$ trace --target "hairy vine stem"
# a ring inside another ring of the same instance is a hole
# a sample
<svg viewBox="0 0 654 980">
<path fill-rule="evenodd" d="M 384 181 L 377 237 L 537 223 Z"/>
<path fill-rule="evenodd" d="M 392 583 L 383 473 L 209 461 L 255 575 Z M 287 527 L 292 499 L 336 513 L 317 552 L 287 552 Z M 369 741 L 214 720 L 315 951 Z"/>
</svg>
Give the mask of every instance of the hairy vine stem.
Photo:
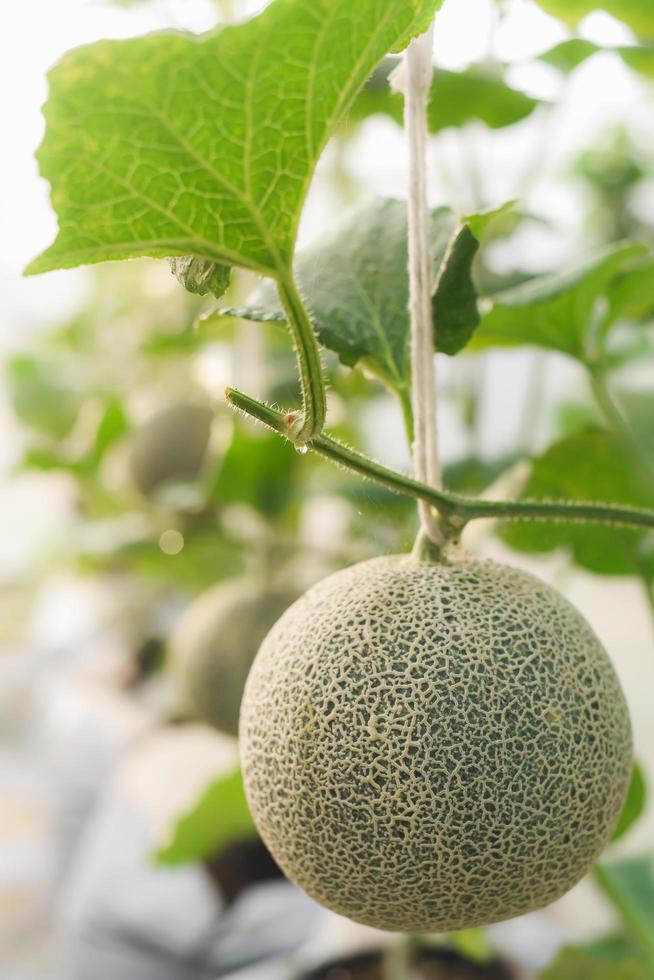
<svg viewBox="0 0 654 980">
<path fill-rule="evenodd" d="M 310 441 L 307 448 L 336 463 L 392 490 L 424 501 L 437 510 L 450 534 L 458 534 L 471 520 L 482 519 L 561 521 L 589 524 L 594 523 L 654 530 L 654 510 L 608 504 L 565 501 L 497 501 L 469 498 L 450 491 L 429 486 L 413 478 L 390 469 L 328 436 L 320 435 Z M 228 403 L 287 438 L 298 417 L 297 413 L 283 413 L 229 387 L 226 392 Z"/>
<path fill-rule="evenodd" d="M 433 25 L 428 31 L 410 43 L 400 73 L 393 78 L 394 87 L 403 89 L 405 101 L 404 120 L 408 151 L 409 178 L 408 197 L 408 249 L 410 300 L 412 393 L 411 399 L 414 428 L 412 451 L 414 474 L 417 480 L 438 488 L 441 482 L 437 448 L 436 395 L 434 332 L 432 305 L 432 263 L 429 240 L 430 220 L 427 196 L 427 106 L 433 71 Z M 445 535 L 428 502 L 419 499 L 418 506 L 422 530 L 436 546 L 443 546 Z"/>
<path fill-rule="evenodd" d="M 312 323 L 293 276 L 289 274 L 280 277 L 277 281 L 278 292 L 293 336 L 299 369 L 303 406 L 303 414 L 297 419 L 294 430 L 287 434 L 297 446 L 302 447 L 322 431 L 326 416 L 326 390 L 318 345 Z"/>
</svg>

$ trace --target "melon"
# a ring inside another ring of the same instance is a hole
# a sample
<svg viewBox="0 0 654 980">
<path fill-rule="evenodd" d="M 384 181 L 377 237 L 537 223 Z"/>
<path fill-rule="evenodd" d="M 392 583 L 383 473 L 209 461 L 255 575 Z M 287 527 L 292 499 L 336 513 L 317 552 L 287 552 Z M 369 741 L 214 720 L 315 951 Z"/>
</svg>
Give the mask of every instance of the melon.
<svg viewBox="0 0 654 980">
<path fill-rule="evenodd" d="M 238 579 L 216 585 L 199 596 L 186 610 L 172 636 L 170 647 L 173 668 L 179 677 L 186 701 L 193 712 L 209 724 L 229 735 L 237 735 L 240 704 L 247 675 L 259 647 L 271 627 L 296 596 L 287 591 L 247 580 Z"/>
<path fill-rule="evenodd" d="M 179 402 L 169 405 L 155 414 L 139 427 L 132 437 L 129 448 L 128 464 L 132 481 L 143 496 L 148 497 L 167 484 L 193 481 L 200 474 L 205 458 L 211 429 L 212 413 L 208 407 L 200 404 Z"/>
<path fill-rule="evenodd" d="M 510 918 L 540 908 L 560 897 L 585 875 L 611 836 L 628 788 L 632 762 L 631 724 L 623 693 L 608 656 L 587 622 L 563 596 L 530 574 L 489 561 L 468 560 L 443 565 L 397 555 L 373 559 L 337 573 L 317 584 L 286 611 L 262 644 L 247 681 L 240 718 L 240 744 L 247 797 L 260 834 L 286 875 L 322 904 L 361 923 L 385 930 L 409 932 L 460 930 Z"/>
</svg>

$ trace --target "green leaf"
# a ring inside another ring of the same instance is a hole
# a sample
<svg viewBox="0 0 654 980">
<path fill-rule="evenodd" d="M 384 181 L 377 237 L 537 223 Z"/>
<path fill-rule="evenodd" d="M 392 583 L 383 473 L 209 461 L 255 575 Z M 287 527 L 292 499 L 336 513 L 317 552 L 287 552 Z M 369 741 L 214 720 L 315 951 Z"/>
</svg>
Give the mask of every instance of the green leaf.
<svg viewBox="0 0 654 980">
<path fill-rule="evenodd" d="M 654 876 L 651 855 L 647 855 L 611 863 L 600 863 L 594 867 L 594 878 L 620 915 L 624 925 L 646 955 L 654 969 Z"/>
<path fill-rule="evenodd" d="M 535 99 L 507 85 L 501 77 L 485 74 L 480 68 L 470 68 L 458 73 L 437 67 L 432 81 L 428 113 L 428 123 L 430 131 L 435 134 L 448 127 L 459 127 L 472 120 L 480 120 L 494 130 L 514 124 L 530 115 L 540 103 Z M 385 59 L 370 79 L 354 104 L 344 123 L 359 122 L 375 114 L 382 114 L 388 116 L 401 126 L 403 119 L 403 96 L 391 90 L 388 79 L 397 62 L 393 59 Z"/>
<path fill-rule="evenodd" d="M 136 540 L 121 540 L 115 529 L 101 539 L 106 544 L 98 546 L 93 542 L 83 541 L 74 553 L 79 561 L 92 568 L 98 567 L 122 572 L 126 570 L 137 577 L 164 582 L 175 589 L 182 588 L 198 592 L 221 580 L 242 574 L 244 570 L 244 552 L 242 540 L 228 540 L 224 534 L 216 530 L 215 523 L 208 532 L 206 524 L 195 530 L 186 529 L 182 526 L 184 545 L 178 554 L 167 554 L 163 552 L 157 539 L 140 537 Z"/>
<path fill-rule="evenodd" d="M 640 960 L 641 956 L 631 939 L 624 934 L 619 932 L 602 935 L 585 943 L 582 948 L 588 955 L 615 963 L 633 960 Z"/>
<path fill-rule="evenodd" d="M 86 468 L 85 464 L 77 459 L 70 459 L 58 447 L 52 448 L 36 447 L 27 448 L 20 465 L 26 469 L 33 469 L 45 472 L 52 471 L 59 471 L 68 472 L 80 477 L 84 475 Z"/>
<path fill-rule="evenodd" d="M 567 74 L 573 71 L 586 60 L 604 49 L 593 42 L 580 38 L 571 38 L 559 43 L 537 56 L 538 60 L 551 66 L 563 73 Z"/>
<path fill-rule="evenodd" d="M 461 930 L 449 934 L 448 938 L 454 949 L 467 959 L 477 964 L 490 964 L 495 958 L 495 953 L 489 942 L 485 931 L 481 928 L 470 928 L 472 929 Z"/>
<path fill-rule="evenodd" d="M 219 298 L 224 294 L 230 285 L 231 267 L 192 256 L 183 256 L 171 259 L 171 271 L 181 284 L 191 293 L 203 296 L 209 294 Z"/>
<path fill-rule="evenodd" d="M 250 505 L 269 518 L 276 518 L 291 506 L 297 495 L 297 481 L 299 456 L 290 442 L 281 442 L 277 436 L 252 431 L 236 423 L 231 443 L 222 461 L 211 491 L 211 498 L 222 504 L 236 503 Z"/>
<path fill-rule="evenodd" d="M 651 976 L 644 964 L 632 956 L 625 960 L 616 962 L 580 949 L 564 948 L 549 967 L 538 974 L 540 980 L 650 980 Z"/>
<path fill-rule="evenodd" d="M 488 487 L 504 472 L 518 461 L 518 455 L 513 454 L 489 460 L 474 456 L 468 456 L 456 462 L 446 465 L 443 469 L 443 480 L 446 487 L 459 493 L 470 496 L 478 495 Z"/>
<path fill-rule="evenodd" d="M 648 78 L 654 79 L 654 45 L 646 46 L 623 46 L 616 49 L 617 53 L 621 56 L 623 60 L 629 67 Z"/>
<path fill-rule="evenodd" d="M 274 277 L 290 268 L 301 209 L 317 161 L 326 142 L 376 64 L 388 50 L 404 45 L 428 24 L 440 0 L 275 0 L 251 21 L 201 36 L 167 32 L 124 41 L 104 41 L 69 52 L 49 75 L 51 96 L 45 108 L 46 134 L 38 155 L 42 174 L 52 183 L 52 200 L 59 217 L 59 234 L 53 245 L 29 266 L 28 273 L 135 256 L 194 256 L 221 264 L 242 266 Z"/>
<path fill-rule="evenodd" d="M 619 272 L 632 260 L 647 252 L 646 247 L 636 243 L 619 243 L 607 247 L 575 263 L 562 272 L 539 276 L 508 290 L 494 295 L 492 301 L 488 300 L 485 313 L 472 345 L 477 348 L 497 346 L 534 345 L 562 352 L 583 360 L 593 309 L 598 300 L 606 295 Z"/>
<path fill-rule="evenodd" d="M 636 34 L 646 38 L 654 38 L 654 7 L 650 0 L 536 0 L 540 7 L 548 13 L 573 27 L 577 26 L 581 20 L 589 14 L 597 10 L 602 10 L 610 14 L 630 27 Z"/>
<path fill-rule="evenodd" d="M 610 841 L 615 842 L 622 838 L 631 827 L 639 818 L 644 810 L 646 802 L 646 787 L 642 769 L 638 763 L 634 763 L 632 777 L 624 806 L 617 825 Z"/>
<path fill-rule="evenodd" d="M 608 292 L 613 318 L 623 317 L 637 321 L 648 319 L 654 316 L 654 256 L 647 255 L 624 271 L 613 281 Z"/>
<path fill-rule="evenodd" d="M 10 357 L 5 366 L 9 393 L 14 412 L 22 423 L 56 440 L 62 440 L 70 433 L 76 421 L 80 406 L 80 395 L 76 392 L 60 378 L 54 365 L 45 363 L 27 354 L 20 354 Z"/>
<path fill-rule="evenodd" d="M 516 212 L 517 200 L 509 200 L 497 208 L 467 215 L 462 218 L 462 223 L 467 226 L 475 238 L 481 241 L 490 230 L 493 236 L 511 233 L 520 217 Z"/>
<path fill-rule="evenodd" d="M 312 312 L 317 334 L 322 344 L 336 353 L 345 365 L 361 364 L 404 398 L 410 390 L 410 340 L 407 225 L 406 203 L 390 199 L 374 199 L 371 203 L 350 213 L 334 230 L 300 253 L 295 272 L 304 298 Z M 436 344 L 440 351 L 453 355 L 467 343 L 479 322 L 476 294 L 471 277 L 471 266 L 479 245 L 467 226 L 459 226 L 449 209 L 436 209 L 431 216 L 431 246 L 434 259 L 433 288 L 433 306 Z M 283 319 L 284 315 L 273 287 L 265 283 L 247 307 L 227 309 L 226 314 L 257 320 Z"/>
<path fill-rule="evenodd" d="M 642 390 L 630 390 L 624 389 L 617 392 L 617 401 L 622 414 L 629 429 L 632 433 L 643 454 L 654 460 L 654 392 Z"/>
<path fill-rule="evenodd" d="M 611 52 L 617 55 L 633 70 L 650 78 L 654 78 L 654 45 L 630 45 L 605 48 L 585 39 L 577 38 L 572 38 L 560 43 L 539 55 L 537 60 L 550 65 L 565 74 L 572 72 L 581 64 L 589 58 L 600 52 Z"/>
<path fill-rule="evenodd" d="M 212 783 L 195 806 L 179 820 L 173 831 L 170 841 L 155 854 L 158 863 L 170 866 L 199 861 L 218 853 L 227 845 L 240 839 L 256 836 L 256 831 L 247 804 L 241 773 L 238 769 Z"/>
<path fill-rule="evenodd" d="M 654 494 L 649 480 L 620 441 L 607 431 L 597 428 L 578 432 L 552 446 L 542 455 L 534 460 L 531 474 L 521 496 L 530 499 L 603 501 L 651 507 Z M 559 548 L 567 548 L 576 564 L 598 574 L 634 574 L 641 568 L 641 552 L 646 536 L 643 532 L 589 525 L 524 523 L 506 525 L 501 534 L 507 544 L 519 551 L 547 553 Z"/>
<path fill-rule="evenodd" d="M 449 127 L 458 127 L 470 120 L 479 119 L 492 129 L 497 129 L 511 125 L 528 117 L 541 102 L 509 86 L 500 78 L 485 74 L 478 70 L 471 69 L 458 73 L 438 69 L 435 73 L 429 101 L 428 118 L 430 132 L 435 133 Z"/>
</svg>

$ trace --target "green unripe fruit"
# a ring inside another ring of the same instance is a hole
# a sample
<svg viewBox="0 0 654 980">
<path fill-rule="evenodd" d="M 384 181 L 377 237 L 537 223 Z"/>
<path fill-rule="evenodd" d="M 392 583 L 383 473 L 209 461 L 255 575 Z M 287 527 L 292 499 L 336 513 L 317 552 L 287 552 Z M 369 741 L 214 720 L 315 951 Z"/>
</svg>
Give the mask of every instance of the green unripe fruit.
<svg viewBox="0 0 654 980">
<path fill-rule="evenodd" d="M 624 697 L 608 656 L 586 621 L 561 594 L 527 573 L 485 560 L 433 565 L 407 556 L 387 556 L 362 563 L 323 580 L 288 609 L 263 643 L 246 684 L 240 726 L 242 762 L 249 804 L 261 835 L 284 872 L 313 897 L 336 912 L 373 927 L 408 932 L 460 930 L 517 916 L 553 902 L 582 878 L 611 836 L 627 792 L 632 762 L 631 728 Z"/>
<path fill-rule="evenodd" d="M 129 467 L 132 480 L 142 495 L 147 497 L 167 483 L 191 481 L 198 476 L 204 461 L 210 434 L 212 414 L 208 407 L 190 403 L 176 403 L 165 408 L 150 418 L 134 433 L 129 449 Z"/>
<path fill-rule="evenodd" d="M 296 597 L 287 592 L 266 587 L 244 580 L 237 580 L 215 586 L 197 598 L 183 615 L 171 641 L 171 656 L 190 707 L 205 721 L 227 734 L 237 735 L 239 710 L 245 682 L 258 648 L 274 623 Z"/>
</svg>

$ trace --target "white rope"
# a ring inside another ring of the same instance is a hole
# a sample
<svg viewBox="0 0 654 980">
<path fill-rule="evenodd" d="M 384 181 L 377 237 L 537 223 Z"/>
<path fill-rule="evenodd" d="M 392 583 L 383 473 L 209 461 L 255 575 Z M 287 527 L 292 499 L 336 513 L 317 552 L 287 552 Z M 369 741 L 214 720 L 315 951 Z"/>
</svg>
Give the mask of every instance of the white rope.
<svg viewBox="0 0 654 980">
<path fill-rule="evenodd" d="M 429 31 L 412 41 L 400 69 L 392 79 L 393 87 L 404 90 L 405 104 L 405 129 L 408 145 L 409 182 L 408 193 L 408 219 L 411 341 L 412 405 L 414 421 L 413 468 L 416 479 L 435 487 L 441 486 L 440 469 L 438 465 L 434 333 L 432 306 L 432 275 L 433 263 L 430 253 L 430 217 L 427 196 L 427 106 L 433 71 L 433 26 Z M 423 532 L 438 546 L 443 544 L 444 538 L 433 509 L 425 501 L 419 501 L 418 506 Z"/>
</svg>

